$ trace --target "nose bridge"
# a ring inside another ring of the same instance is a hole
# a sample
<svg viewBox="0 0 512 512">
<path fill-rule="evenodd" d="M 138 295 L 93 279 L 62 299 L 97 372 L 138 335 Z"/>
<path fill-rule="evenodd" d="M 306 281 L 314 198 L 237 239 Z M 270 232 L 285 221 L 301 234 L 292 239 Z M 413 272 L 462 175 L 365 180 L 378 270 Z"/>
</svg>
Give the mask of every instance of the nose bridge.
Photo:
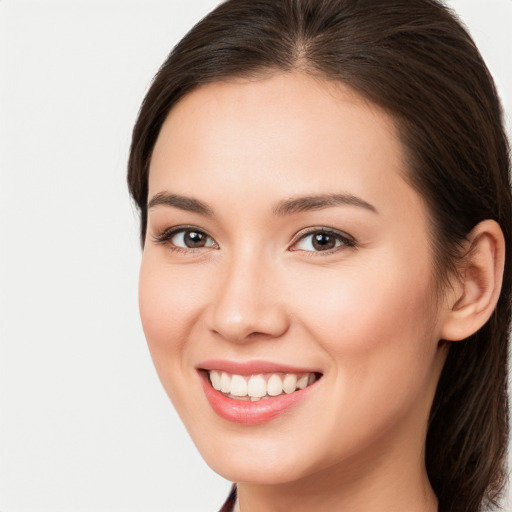
<svg viewBox="0 0 512 512">
<path fill-rule="evenodd" d="M 269 337 L 276 337 L 284 333 L 288 327 L 288 322 L 278 294 L 276 293 L 272 258 L 260 251 L 252 250 L 250 246 L 246 246 L 232 253 L 229 258 L 222 262 L 217 281 L 217 289 L 213 291 L 209 321 L 211 330 L 232 341 L 243 341 L 252 335 L 265 335 Z"/>
</svg>

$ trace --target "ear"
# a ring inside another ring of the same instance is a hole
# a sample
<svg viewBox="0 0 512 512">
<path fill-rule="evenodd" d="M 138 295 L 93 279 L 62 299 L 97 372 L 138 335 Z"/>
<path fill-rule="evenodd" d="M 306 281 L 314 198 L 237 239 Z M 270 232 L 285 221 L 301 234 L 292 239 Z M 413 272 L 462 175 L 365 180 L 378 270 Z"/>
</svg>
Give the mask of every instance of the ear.
<svg viewBox="0 0 512 512">
<path fill-rule="evenodd" d="M 459 280 L 453 287 L 454 293 L 448 301 L 446 313 L 441 330 L 441 338 L 448 341 L 455 341 L 462 340 L 472 335 L 486 323 L 495 309 L 501 290 L 503 276 L 505 255 L 505 244 L 502 231 L 498 223 L 492 220 L 484 220 L 475 226 L 468 236 L 467 241 L 468 250 L 463 259 Z"/>
</svg>

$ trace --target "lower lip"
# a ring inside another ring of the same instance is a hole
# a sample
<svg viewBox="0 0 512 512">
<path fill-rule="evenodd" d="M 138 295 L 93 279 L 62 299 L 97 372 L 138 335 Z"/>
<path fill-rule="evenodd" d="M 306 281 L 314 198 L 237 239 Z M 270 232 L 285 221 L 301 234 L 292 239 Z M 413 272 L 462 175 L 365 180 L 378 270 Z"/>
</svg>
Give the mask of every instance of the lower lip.
<svg viewBox="0 0 512 512">
<path fill-rule="evenodd" d="M 266 399 L 255 401 L 238 400 L 227 397 L 219 391 L 215 390 L 211 385 L 208 377 L 205 372 L 201 372 L 203 390 L 212 408 L 220 417 L 231 422 L 246 425 L 256 425 L 266 423 L 279 416 L 304 399 L 314 385 L 309 386 L 301 390 L 298 390 L 290 394 L 284 394 Z"/>
</svg>

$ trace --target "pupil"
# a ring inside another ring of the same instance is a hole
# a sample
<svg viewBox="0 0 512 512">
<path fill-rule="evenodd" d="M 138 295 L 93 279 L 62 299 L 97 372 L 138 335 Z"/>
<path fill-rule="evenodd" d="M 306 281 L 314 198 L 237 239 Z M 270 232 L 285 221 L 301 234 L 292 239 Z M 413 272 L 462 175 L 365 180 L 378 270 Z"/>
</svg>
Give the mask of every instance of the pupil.
<svg viewBox="0 0 512 512">
<path fill-rule="evenodd" d="M 333 237 L 325 233 L 319 233 L 313 236 L 313 245 L 315 249 L 320 250 L 328 250 L 334 248 L 335 244 L 335 241 Z"/>
<path fill-rule="evenodd" d="M 191 231 L 185 233 L 185 243 L 188 247 L 193 248 L 202 247 L 205 245 L 206 237 L 202 233 Z"/>
</svg>

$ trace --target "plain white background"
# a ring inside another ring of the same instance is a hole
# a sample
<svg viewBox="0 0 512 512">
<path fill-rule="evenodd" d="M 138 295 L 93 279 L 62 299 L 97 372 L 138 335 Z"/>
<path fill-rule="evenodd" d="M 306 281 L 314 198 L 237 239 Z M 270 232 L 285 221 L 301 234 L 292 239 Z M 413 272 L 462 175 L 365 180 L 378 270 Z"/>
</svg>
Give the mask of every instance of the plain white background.
<svg viewBox="0 0 512 512">
<path fill-rule="evenodd" d="M 137 277 L 140 255 L 137 218 L 125 185 L 125 171 L 131 128 L 148 83 L 171 48 L 218 1 L 30 1 L 0 0 L 0 242 L 0 512 L 55 512 L 216 511 L 226 496 L 230 484 L 212 472 L 199 457 L 161 387 L 152 366 L 138 318 Z M 512 113 L 512 0 L 454 0 L 449 2 L 465 20 L 495 77 L 511 123 Z"/>
</svg>

